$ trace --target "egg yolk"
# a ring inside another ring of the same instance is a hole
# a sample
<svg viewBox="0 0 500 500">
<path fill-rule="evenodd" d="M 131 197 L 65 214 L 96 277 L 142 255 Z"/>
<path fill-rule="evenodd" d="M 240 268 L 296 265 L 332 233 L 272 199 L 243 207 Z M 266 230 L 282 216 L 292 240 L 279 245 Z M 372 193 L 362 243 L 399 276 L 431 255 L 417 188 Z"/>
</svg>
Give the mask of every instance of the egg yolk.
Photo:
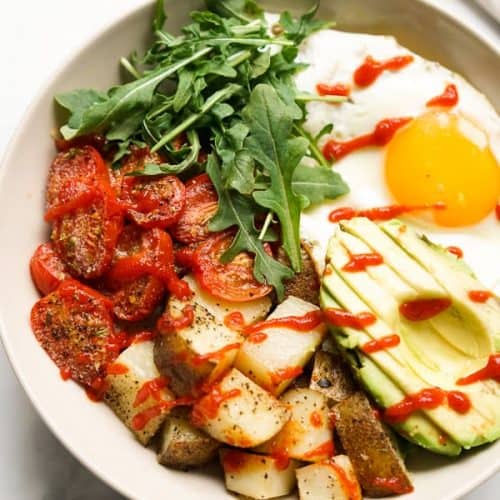
<svg viewBox="0 0 500 500">
<path fill-rule="evenodd" d="M 447 208 L 433 212 L 437 224 L 448 227 L 466 226 L 479 222 L 494 210 L 500 193 L 500 169 L 495 158 L 489 148 L 484 133 L 463 117 L 443 112 L 435 112 L 419 116 L 397 133 L 387 147 L 385 161 L 385 173 L 388 187 L 398 203 L 405 205 L 423 205 L 444 202 Z"/>
</svg>

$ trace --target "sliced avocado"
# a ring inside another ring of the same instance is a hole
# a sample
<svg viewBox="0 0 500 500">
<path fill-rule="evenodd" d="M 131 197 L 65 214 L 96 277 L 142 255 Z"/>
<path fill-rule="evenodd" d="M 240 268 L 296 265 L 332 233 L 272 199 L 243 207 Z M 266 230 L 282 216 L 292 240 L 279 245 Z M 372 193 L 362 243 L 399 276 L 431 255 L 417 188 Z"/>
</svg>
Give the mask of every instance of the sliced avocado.
<svg viewBox="0 0 500 500">
<path fill-rule="evenodd" d="M 415 231 L 400 221 L 396 219 L 380 224 L 381 229 L 397 244 L 423 267 L 427 272 L 433 276 L 446 291 L 453 301 L 453 305 L 457 314 L 456 321 L 468 334 L 469 338 L 474 338 L 478 346 L 477 358 L 486 356 L 494 350 L 494 338 L 500 336 L 500 307 L 495 299 L 493 298 L 484 303 L 473 302 L 468 295 L 469 291 L 486 289 L 475 277 L 464 271 L 461 267 L 456 265 L 440 251 L 418 236 Z"/>
<path fill-rule="evenodd" d="M 359 333 L 355 330 L 346 328 L 342 329 L 331 329 L 335 339 L 344 349 L 344 353 L 350 364 L 356 377 L 359 381 L 380 407 L 385 408 L 404 399 L 405 393 L 395 385 L 393 381 L 366 356 L 361 354 L 357 350 L 355 355 L 352 354 L 352 343 L 345 343 L 346 339 L 356 338 Z M 410 441 L 433 452 L 450 456 L 459 455 L 462 449 L 446 432 L 438 427 L 423 414 L 419 413 L 411 416 L 404 422 L 394 427 L 397 432 Z M 324 288 L 320 292 L 321 308 L 335 308 L 340 306 Z"/>
<path fill-rule="evenodd" d="M 352 220 L 341 222 L 341 229 L 359 238 L 375 251 L 382 255 L 386 264 L 390 267 L 412 288 L 418 291 L 420 298 L 443 298 L 447 297 L 447 293 L 436 281 L 431 274 L 427 272 L 412 258 L 379 229 L 378 225 L 366 218 L 353 218 Z M 414 300 L 411 296 L 404 300 Z"/>
<path fill-rule="evenodd" d="M 445 390 L 460 390 L 470 396 L 473 405 L 471 410 L 465 414 L 459 414 L 444 404 L 432 410 L 424 410 L 423 414 L 438 427 L 446 431 L 454 441 L 466 449 L 496 439 L 500 431 L 500 407 L 497 389 L 491 386 L 490 382 L 475 384 L 476 387 L 457 387 L 455 383 L 461 368 L 477 361 L 458 350 L 440 335 L 440 331 L 430 322 L 412 322 L 400 319 L 397 332 L 402 340 L 399 346 L 369 354 L 368 358 L 400 391 L 402 395 L 415 393 L 423 389 L 438 386 Z M 388 292 L 386 287 L 381 294 L 379 284 L 365 272 L 351 273 L 344 272 L 342 268 L 349 257 L 344 244 L 355 245 L 354 240 L 342 237 L 338 232 L 329 246 L 326 270 L 322 283 L 322 291 L 321 298 L 323 307 L 341 307 L 355 314 L 370 311 L 378 317 L 377 321 L 361 330 L 342 328 L 343 334 L 336 333 L 336 337 L 342 346 L 352 349 L 356 344 L 361 345 L 367 341 L 395 333 L 394 330 L 382 316 L 384 309 L 380 304 L 380 297 L 387 297 Z M 427 336 L 428 344 L 427 348 L 434 350 L 429 356 L 425 355 L 425 343 L 420 342 L 422 333 Z M 429 273 L 419 264 L 414 262 L 422 276 Z M 376 227 L 374 233 L 380 233 L 394 246 L 395 244 Z M 451 332 L 454 328 L 453 321 L 449 321 Z M 412 257 L 399 249 L 410 261 Z M 365 277 L 353 279 L 354 274 Z M 446 323 L 443 319 L 442 328 L 446 328 Z M 418 279 L 423 283 L 426 278 Z M 425 357 L 431 357 L 431 363 Z"/>
</svg>

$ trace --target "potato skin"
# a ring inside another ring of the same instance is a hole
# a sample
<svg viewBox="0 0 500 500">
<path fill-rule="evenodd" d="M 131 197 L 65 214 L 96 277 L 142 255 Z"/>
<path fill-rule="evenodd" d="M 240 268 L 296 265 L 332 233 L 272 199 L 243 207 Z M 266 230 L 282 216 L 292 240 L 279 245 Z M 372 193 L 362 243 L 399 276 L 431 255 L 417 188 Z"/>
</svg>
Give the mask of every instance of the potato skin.
<svg viewBox="0 0 500 500">
<path fill-rule="evenodd" d="M 322 393 L 328 398 L 330 404 L 335 404 L 345 399 L 351 395 L 356 391 L 356 387 L 348 367 L 341 358 L 324 351 L 318 350 L 315 355 L 314 364 L 309 388 Z"/>
<path fill-rule="evenodd" d="M 306 243 L 302 242 L 301 248 L 302 266 L 302 270 L 291 278 L 284 281 L 285 297 L 294 296 L 302 299 L 315 305 L 319 305 L 319 299 L 320 279 L 313 261 L 311 257 Z M 289 265 L 289 260 L 283 248 L 281 246 L 277 252 L 277 260 L 286 265 Z"/>
<path fill-rule="evenodd" d="M 413 487 L 404 463 L 391 437 L 390 432 L 382 423 L 376 415 L 367 398 L 362 392 L 358 391 L 335 406 L 335 415 L 336 429 L 343 447 L 350 458 L 361 486 L 365 494 L 372 497 L 380 497 L 411 492 Z"/>
<path fill-rule="evenodd" d="M 177 416 L 169 416 L 166 421 L 160 435 L 160 445 L 158 455 L 158 459 L 159 463 L 168 467 L 181 470 L 186 470 L 204 465 L 211 461 L 216 455 L 220 443 L 212 438 L 202 431 L 194 427 L 185 417 Z"/>
</svg>

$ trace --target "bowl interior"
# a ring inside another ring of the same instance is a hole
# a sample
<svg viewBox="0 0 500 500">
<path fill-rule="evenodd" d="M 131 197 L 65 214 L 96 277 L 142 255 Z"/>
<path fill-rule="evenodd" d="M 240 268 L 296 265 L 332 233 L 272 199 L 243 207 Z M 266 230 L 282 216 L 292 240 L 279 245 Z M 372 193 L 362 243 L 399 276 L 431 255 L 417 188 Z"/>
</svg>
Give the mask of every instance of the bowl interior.
<svg viewBox="0 0 500 500">
<path fill-rule="evenodd" d="M 47 169 L 55 152 L 50 137 L 57 123 L 53 95 L 73 88 L 94 87 L 104 89 L 117 82 L 120 76 L 117 62 L 121 56 L 143 46 L 148 38 L 153 6 L 149 3 L 118 22 L 87 45 L 53 77 L 31 106 L 10 145 L 0 175 L 0 239 L 2 243 L 0 270 L 3 285 L 0 289 L 0 328 L 4 345 L 15 370 L 29 396 L 44 419 L 59 438 L 80 460 L 98 475 L 128 497 L 150 500 L 163 498 L 206 499 L 233 498 L 225 492 L 222 480 L 213 480 L 213 471 L 180 473 L 160 467 L 156 462 L 154 453 L 138 444 L 105 405 L 90 403 L 76 384 L 61 381 L 58 371 L 37 343 L 30 331 L 29 311 L 38 297 L 29 277 L 28 262 L 36 246 L 48 237 L 48 229 L 42 218 L 44 193 Z M 498 67 L 499 57 L 494 50 L 452 20 L 417 0 L 337 0 L 322 2 L 320 14 L 326 18 L 336 17 L 340 29 L 397 35 L 402 44 L 459 72 L 485 93 L 496 107 L 500 109 L 500 91 L 492 68 Z M 496 470 L 500 464 L 500 443 L 465 455 L 458 460 L 452 461 L 422 453 L 409 460 L 415 481 L 415 492 L 407 498 L 452 499 L 462 495 Z M 200 6 L 202 1 L 188 0 L 181 3 L 167 0 L 170 28 L 175 29 L 185 21 L 189 11 Z M 287 8 L 291 2 L 276 1 L 265 2 L 272 11 Z M 294 9 L 311 2 L 294 2 Z"/>
</svg>

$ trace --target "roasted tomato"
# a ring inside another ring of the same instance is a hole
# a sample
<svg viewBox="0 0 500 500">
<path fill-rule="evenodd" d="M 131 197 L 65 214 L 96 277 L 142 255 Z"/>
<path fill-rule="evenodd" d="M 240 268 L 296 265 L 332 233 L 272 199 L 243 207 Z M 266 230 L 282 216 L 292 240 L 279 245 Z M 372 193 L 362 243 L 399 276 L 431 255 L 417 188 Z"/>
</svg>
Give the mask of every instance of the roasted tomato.
<svg viewBox="0 0 500 500">
<path fill-rule="evenodd" d="M 54 249 L 52 243 L 44 243 L 37 248 L 30 262 L 30 270 L 33 281 L 37 288 L 43 295 L 47 295 L 56 289 L 63 280 L 70 278 L 70 276 L 63 261 L 59 258 Z"/>
<path fill-rule="evenodd" d="M 93 386 L 97 379 L 102 379 L 106 374 L 106 365 L 114 359 L 118 354 L 114 346 L 114 331 L 109 309 L 111 305 L 108 300 L 98 293 L 74 280 L 65 280 L 55 291 L 38 301 L 34 306 L 31 312 L 31 323 L 34 334 L 41 345 L 58 367 L 65 375 L 87 386 Z"/>
<path fill-rule="evenodd" d="M 89 205 L 97 199 L 102 197 L 102 193 L 110 194 L 110 187 L 108 170 L 100 154 L 91 146 L 84 146 L 80 148 L 72 148 L 57 155 L 49 170 L 46 197 L 46 220 L 51 221 L 75 210 Z"/>
<path fill-rule="evenodd" d="M 194 264 L 193 271 L 200 286 L 213 295 L 222 299 L 239 302 L 250 301 L 266 295 L 272 291 L 272 287 L 258 282 L 253 275 L 254 259 L 250 254 L 243 252 L 236 256 L 234 260 L 227 264 L 220 263 L 220 258 L 231 245 L 234 234 L 225 232 L 213 235 L 199 245 L 194 254 L 193 259 Z"/>
<path fill-rule="evenodd" d="M 156 228 L 142 232 L 140 247 L 135 243 L 132 235 L 128 235 L 123 243 L 118 246 L 117 252 L 118 256 L 107 276 L 107 283 L 112 288 L 127 284 L 136 279 L 145 276 L 152 276 L 158 279 L 165 285 L 169 292 L 180 298 L 189 296 L 191 292 L 187 283 L 179 279 L 175 271 L 173 247 L 171 238 L 165 231 Z M 129 252 L 124 252 L 127 245 L 133 250 Z"/>
<path fill-rule="evenodd" d="M 201 174 L 189 180 L 186 184 L 186 205 L 177 224 L 170 229 L 173 238 L 182 243 L 187 244 L 191 244 L 203 241 L 210 235 L 208 228 L 208 224 L 211 218 L 215 215 L 218 205 L 218 197 L 209 177 L 207 174 Z"/>
<path fill-rule="evenodd" d="M 118 189 L 121 203 L 126 209 L 128 216 L 138 225 L 144 228 L 167 228 L 178 222 L 185 205 L 185 186 L 177 177 L 171 175 L 157 176 L 147 176 L 139 177 L 126 175 L 129 173 L 142 170 L 145 163 L 162 163 L 158 155 L 152 155 L 143 150 L 142 154 L 138 151 L 131 155 L 131 159 L 120 169 L 119 176 L 120 185 Z"/>
<path fill-rule="evenodd" d="M 91 146 L 101 153 L 106 148 L 107 141 L 104 135 L 96 134 L 89 135 L 79 136 L 68 140 L 60 138 L 55 139 L 55 145 L 58 151 L 66 151 L 72 148 L 80 148 L 86 146 Z"/>
<path fill-rule="evenodd" d="M 116 244 L 122 225 L 122 216 L 109 207 L 108 199 L 101 197 L 88 206 L 77 209 L 57 219 L 54 223 L 51 237 L 58 255 L 62 258 L 72 276 L 93 279 L 101 276 L 110 268 Z"/>
<path fill-rule="evenodd" d="M 165 289 L 162 280 L 155 276 L 146 274 L 139 277 L 131 277 L 128 281 L 118 280 L 108 280 L 112 290 L 111 300 L 113 301 L 113 312 L 116 317 L 122 320 L 129 321 L 139 321 L 144 319 L 151 315 L 162 299 Z M 135 225 L 127 225 L 121 233 L 115 252 L 114 263 L 115 265 L 120 259 L 132 257 L 138 254 L 142 251 L 142 239 L 143 231 Z"/>
</svg>

